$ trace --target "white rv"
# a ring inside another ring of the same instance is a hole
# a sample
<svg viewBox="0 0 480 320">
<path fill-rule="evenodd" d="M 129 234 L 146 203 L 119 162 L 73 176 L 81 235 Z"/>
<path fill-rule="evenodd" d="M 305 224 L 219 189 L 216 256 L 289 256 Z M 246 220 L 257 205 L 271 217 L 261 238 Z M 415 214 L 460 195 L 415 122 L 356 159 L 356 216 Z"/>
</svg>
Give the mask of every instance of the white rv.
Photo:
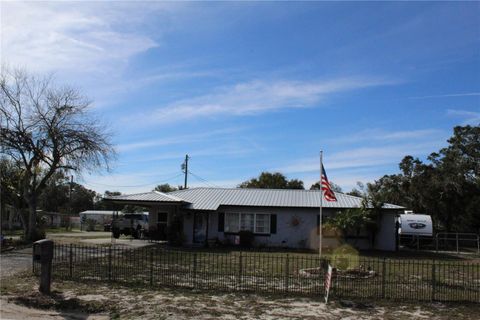
<svg viewBox="0 0 480 320">
<path fill-rule="evenodd" d="M 400 235 L 427 236 L 433 236 L 433 230 L 432 219 L 430 215 L 422 214 L 407 213 L 405 214 L 400 214 L 399 219 L 398 217 L 399 223 L 399 231 L 398 231 Z"/>
</svg>

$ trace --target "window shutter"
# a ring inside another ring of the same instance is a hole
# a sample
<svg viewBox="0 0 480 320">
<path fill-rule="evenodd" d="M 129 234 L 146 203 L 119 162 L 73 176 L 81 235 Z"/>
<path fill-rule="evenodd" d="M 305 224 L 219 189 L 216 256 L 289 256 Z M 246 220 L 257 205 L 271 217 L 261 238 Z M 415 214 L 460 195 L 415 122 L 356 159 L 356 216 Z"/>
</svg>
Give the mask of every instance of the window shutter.
<svg viewBox="0 0 480 320">
<path fill-rule="evenodd" d="M 219 212 L 218 215 L 218 232 L 224 232 L 225 214 L 224 212 Z"/>
<path fill-rule="evenodd" d="M 270 233 L 272 234 L 276 234 L 277 228 L 277 215 L 275 214 L 271 214 L 270 217 Z"/>
</svg>

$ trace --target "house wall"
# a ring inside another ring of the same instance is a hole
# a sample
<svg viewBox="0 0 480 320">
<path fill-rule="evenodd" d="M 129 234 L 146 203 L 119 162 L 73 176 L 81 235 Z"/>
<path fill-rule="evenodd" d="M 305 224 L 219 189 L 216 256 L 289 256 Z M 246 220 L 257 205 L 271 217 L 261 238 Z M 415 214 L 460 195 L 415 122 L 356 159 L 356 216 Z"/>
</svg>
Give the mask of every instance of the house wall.
<svg viewBox="0 0 480 320">
<path fill-rule="evenodd" d="M 149 213 L 149 225 L 155 226 L 157 224 L 158 220 L 158 213 L 161 212 L 166 212 L 168 213 L 167 224 L 169 224 L 170 223 L 175 212 L 175 206 L 171 205 L 162 205 L 160 206 L 154 206 L 150 207 L 148 211 Z"/>
<path fill-rule="evenodd" d="M 395 244 L 396 240 L 396 231 L 395 227 L 396 219 L 396 212 L 386 212 L 382 214 L 379 229 L 376 236 L 375 243 L 375 249 L 387 251 L 396 251 L 396 246 Z"/>
<path fill-rule="evenodd" d="M 255 235 L 255 244 L 262 246 L 289 247 L 296 248 L 308 248 L 313 249 L 318 248 L 317 219 L 319 211 L 315 208 L 293 208 L 251 207 L 225 207 L 209 214 L 209 232 L 208 239 L 217 238 L 221 241 L 230 240 L 233 244 L 235 236 L 218 231 L 218 213 L 222 212 L 226 213 L 230 212 L 235 213 L 252 213 L 277 214 L 277 230 L 275 234 L 265 235 Z M 184 218 L 184 231 L 187 236 L 189 245 L 192 242 L 191 235 L 193 228 L 193 213 L 192 218 Z M 323 212 L 324 217 L 330 216 L 334 211 L 325 208 Z M 298 219 L 300 223 L 294 227 L 292 224 L 292 218 Z M 325 245 L 333 240 L 324 238 Z"/>
<path fill-rule="evenodd" d="M 255 235 L 255 245 L 262 246 L 302 248 L 318 250 L 319 244 L 319 240 L 317 224 L 319 209 L 315 208 L 284 208 L 262 207 L 222 207 L 217 211 L 209 213 L 208 235 L 208 239 L 218 238 L 221 242 L 228 241 L 233 244 L 235 239 L 235 235 L 230 234 L 218 231 L 218 218 L 219 212 L 277 214 L 277 230 L 275 234 L 265 235 Z M 382 217 L 379 230 L 375 238 L 375 249 L 392 251 L 395 250 L 395 213 L 387 212 Z M 324 228 L 323 233 L 323 249 L 333 249 L 339 246 L 345 240 L 341 234 L 330 232 Z M 346 239 L 347 243 L 359 249 L 372 249 L 372 244 L 368 234 L 363 230 L 357 238 L 351 236 Z M 190 246 L 193 242 L 193 221 L 194 211 L 184 211 L 184 233 L 186 237 L 186 244 Z M 323 208 L 323 215 L 324 219 L 335 214 L 338 209 L 333 209 Z M 301 222 L 296 226 L 292 225 L 292 220 L 295 218 Z"/>
</svg>

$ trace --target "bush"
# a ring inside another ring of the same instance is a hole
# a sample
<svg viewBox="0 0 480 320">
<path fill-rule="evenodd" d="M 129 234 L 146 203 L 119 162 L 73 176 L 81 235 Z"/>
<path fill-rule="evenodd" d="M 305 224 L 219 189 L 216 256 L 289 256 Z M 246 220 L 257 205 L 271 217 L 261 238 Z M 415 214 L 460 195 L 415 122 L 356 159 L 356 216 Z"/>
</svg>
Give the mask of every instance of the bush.
<svg viewBox="0 0 480 320">
<path fill-rule="evenodd" d="M 253 247 L 254 239 L 254 234 L 250 231 L 241 231 L 239 232 L 240 240 L 240 246 L 244 248 L 249 248 Z"/>
</svg>

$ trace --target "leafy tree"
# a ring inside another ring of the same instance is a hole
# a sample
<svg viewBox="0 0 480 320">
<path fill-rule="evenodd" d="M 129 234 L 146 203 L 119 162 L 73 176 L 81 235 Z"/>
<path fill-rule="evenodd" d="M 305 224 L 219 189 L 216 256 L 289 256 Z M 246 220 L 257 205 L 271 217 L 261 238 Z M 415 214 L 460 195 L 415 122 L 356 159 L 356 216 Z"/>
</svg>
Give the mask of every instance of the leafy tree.
<svg viewBox="0 0 480 320">
<path fill-rule="evenodd" d="M 124 207 L 124 205 L 111 202 L 112 201 L 105 201 L 104 202 L 103 197 L 117 196 L 121 195 L 121 192 L 117 191 L 110 191 L 106 190 L 103 196 L 99 195 L 97 195 L 97 202 L 95 202 L 95 209 L 98 210 L 104 210 L 121 211 Z"/>
<path fill-rule="evenodd" d="M 284 175 L 278 172 L 273 173 L 267 172 L 262 172 L 258 178 L 253 178 L 247 181 L 243 182 L 238 186 L 241 188 L 254 188 L 277 189 L 304 189 L 303 182 L 297 179 L 288 180 Z"/>
<path fill-rule="evenodd" d="M 399 164 L 401 173 L 393 175 L 386 175 L 370 185 L 378 194 L 382 201 L 399 204 L 418 212 L 422 212 L 432 215 L 438 229 L 443 229 L 449 231 L 465 231 L 480 232 L 480 215 L 477 210 L 480 202 L 480 126 L 459 126 L 454 128 L 453 136 L 448 140 L 449 145 L 437 152 L 431 153 L 426 163 L 407 155 Z"/>
<path fill-rule="evenodd" d="M 171 184 L 166 183 L 165 184 L 161 184 L 156 186 L 154 189 L 154 191 L 158 191 L 161 192 L 166 193 L 174 191 L 179 190 L 178 188 L 170 185 Z"/>
<path fill-rule="evenodd" d="M 364 230 L 368 232 L 373 246 L 375 240 L 375 236 L 379 225 L 383 203 L 375 189 L 366 187 L 368 188 L 366 192 L 363 196 L 362 202 L 360 208 L 355 208 L 343 210 L 338 212 L 334 216 L 327 219 L 327 224 L 343 231 L 344 235 L 353 234 L 360 235 L 361 230 Z"/>
<path fill-rule="evenodd" d="M 287 185 L 286 189 L 304 189 L 304 185 L 303 181 L 302 181 L 298 179 L 292 179 L 287 182 Z"/>
<path fill-rule="evenodd" d="M 96 194 L 96 192 L 92 190 L 85 188 L 82 184 L 73 183 L 72 187 L 71 206 L 71 212 L 73 215 L 86 210 L 90 210 L 94 208 L 94 201 Z"/>
<path fill-rule="evenodd" d="M 13 161 L 5 157 L 1 157 L 0 160 L 0 207 L 0 211 L 5 213 L 6 203 L 12 206 L 16 215 L 20 218 L 22 225 L 26 225 L 25 218 L 25 210 L 26 204 L 21 194 L 21 187 L 20 183 L 22 172 L 17 164 Z M 0 229 L 2 224 L 4 223 L 0 223 Z"/>
<path fill-rule="evenodd" d="M 48 182 L 56 172 L 67 170 L 78 172 L 85 170 L 94 170 L 107 167 L 114 153 L 109 137 L 97 120 L 91 117 L 87 111 L 90 104 L 88 100 L 80 94 L 78 90 L 72 88 L 55 86 L 50 78 L 41 78 L 27 75 L 24 71 L 15 70 L 11 71 L 6 68 L 2 68 L 0 76 L 0 141 L 1 153 L 12 159 L 21 171 L 20 182 L 20 193 L 28 208 L 28 217 L 25 230 L 27 240 L 34 240 L 36 229 L 36 212 L 39 196 L 46 187 Z"/>
</svg>

